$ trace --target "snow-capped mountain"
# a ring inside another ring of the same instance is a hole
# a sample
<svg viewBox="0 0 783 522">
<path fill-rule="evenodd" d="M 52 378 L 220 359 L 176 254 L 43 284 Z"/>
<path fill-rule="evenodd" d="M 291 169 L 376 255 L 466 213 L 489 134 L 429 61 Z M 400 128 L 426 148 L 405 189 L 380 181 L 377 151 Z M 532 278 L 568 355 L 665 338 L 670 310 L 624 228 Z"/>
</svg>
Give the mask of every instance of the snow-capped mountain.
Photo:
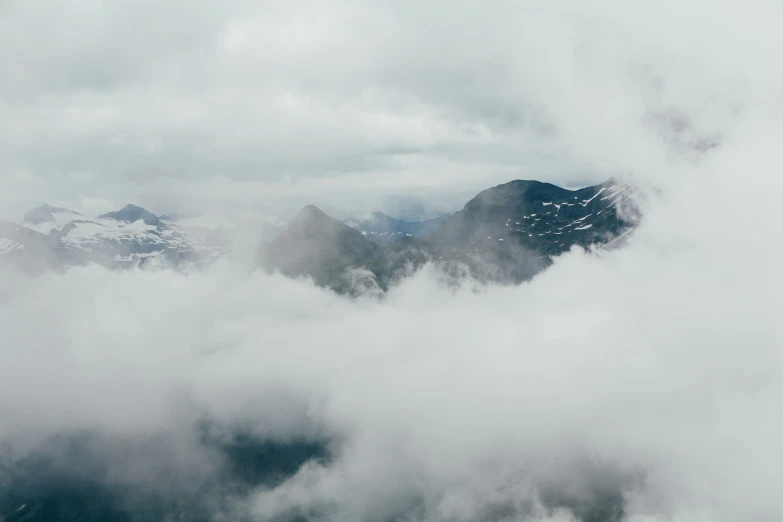
<svg viewBox="0 0 783 522">
<path fill-rule="evenodd" d="M 216 238 L 211 239 L 187 234 L 175 224 L 164 223 L 158 217 L 142 208 L 132 205 L 128 205 L 121 210 L 102 215 L 93 219 L 73 220 L 59 231 L 49 232 L 54 240 L 55 249 L 64 257 L 78 264 L 85 262 L 94 262 L 113 265 L 133 265 L 145 262 L 151 258 L 160 257 L 168 263 L 177 265 L 186 262 L 203 262 L 219 256 L 225 253 L 225 246 Z"/>
<path fill-rule="evenodd" d="M 577 190 L 569 190 L 547 183 L 525 180 L 517 180 L 485 190 L 468 202 L 463 209 L 442 224 L 426 241 L 446 253 L 449 248 L 461 250 L 472 249 L 481 251 L 496 247 L 506 248 L 509 244 L 518 245 L 546 256 L 558 255 L 576 245 L 587 247 L 593 244 L 607 242 L 631 225 L 621 209 L 633 198 L 635 191 L 631 186 L 611 181 Z"/>
<path fill-rule="evenodd" d="M 8 222 L 0 224 L 0 262 L 9 262 L 28 270 L 37 271 L 44 268 L 63 268 L 69 266 L 97 263 L 114 268 L 128 267 L 149 263 L 153 261 L 172 266 L 197 265 L 211 262 L 227 253 L 232 242 L 242 228 L 242 223 L 198 215 L 166 215 L 164 219 L 140 207 L 129 204 L 119 210 L 91 218 L 73 210 L 45 205 L 27 212 L 20 225 Z M 266 221 L 272 229 L 281 224 L 279 220 L 267 217 Z"/>
<path fill-rule="evenodd" d="M 89 219 L 77 212 L 67 209 L 55 207 L 48 205 L 44 205 L 27 212 L 24 216 L 22 223 L 23 226 L 41 233 L 46 234 L 53 230 L 60 230 L 65 226 L 74 220 Z"/>
<path fill-rule="evenodd" d="M 612 181 L 578 190 L 569 190 L 547 183 L 530 180 L 517 180 L 482 191 L 431 234 L 417 243 L 441 263 L 455 263 L 468 267 L 472 275 L 480 279 L 519 282 L 528 279 L 551 264 L 552 258 L 577 246 L 588 248 L 594 245 L 604 245 L 631 229 L 632 223 L 624 207 L 631 207 L 635 191 L 633 187 Z"/>
<path fill-rule="evenodd" d="M 5 264 L 17 266 L 27 272 L 35 273 L 47 269 L 57 268 L 58 264 L 57 255 L 51 247 L 51 242 L 48 236 L 34 230 L 10 222 L 0 221 L 0 266 Z"/>
</svg>

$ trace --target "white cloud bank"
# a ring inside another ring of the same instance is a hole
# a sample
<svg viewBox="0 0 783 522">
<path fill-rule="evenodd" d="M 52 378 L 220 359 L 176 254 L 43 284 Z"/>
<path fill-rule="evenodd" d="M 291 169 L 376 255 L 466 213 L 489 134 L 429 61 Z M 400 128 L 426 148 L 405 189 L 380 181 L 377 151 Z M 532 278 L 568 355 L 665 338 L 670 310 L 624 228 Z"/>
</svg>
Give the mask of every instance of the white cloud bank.
<svg viewBox="0 0 783 522">
<path fill-rule="evenodd" d="M 407 281 L 383 300 L 346 300 L 306 284 L 221 265 L 204 274 L 181 275 L 164 271 L 115 273 L 92 267 L 28 281 L 3 274 L 0 343 L 3 347 L 0 408 L 6 438 L 86 427 L 137 438 L 195 420 L 197 413 L 227 420 L 247 419 L 271 437 L 324 434 L 337 441 L 335 461 L 326 467 L 310 466 L 274 490 L 258 492 L 248 503 L 262 519 L 293 508 L 316 509 L 336 520 L 383 518 L 403 506 L 416 505 L 414 519 L 469 520 L 506 501 L 528 515 L 567 520 L 567 515 L 521 510 L 540 487 L 585 488 L 597 481 L 618 481 L 624 490 L 627 520 L 776 520 L 783 508 L 779 494 L 783 395 L 780 248 L 765 224 L 775 222 L 776 209 L 762 200 L 781 188 L 774 160 L 778 149 L 763 136 L 749 136 L 748 143 L 724 146 L 649 202 L 644 222 L 624 249 L 598 255 L 574 251 L 527 285 L 452 293 L 426 271 Z M 738 183 L 737 168 L 747 173 Z"/>
</svg>

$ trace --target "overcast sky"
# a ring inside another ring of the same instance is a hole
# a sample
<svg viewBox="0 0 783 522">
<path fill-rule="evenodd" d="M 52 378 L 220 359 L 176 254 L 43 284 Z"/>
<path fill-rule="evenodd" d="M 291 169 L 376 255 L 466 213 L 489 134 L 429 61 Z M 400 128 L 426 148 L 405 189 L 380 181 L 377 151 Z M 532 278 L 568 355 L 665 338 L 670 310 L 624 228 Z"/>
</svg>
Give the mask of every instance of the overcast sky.
<svg viewBox="0 0 783 522">
<path fill-rule="evenodd" d="M 532 178 L 573 186 L 599 182 L 630 169 L 622 154 L 610 153 L 619 122 L 637 126 L 693 97 L 736 95 L 748 86 L 712 54 L 708 63 L 702 52 L 710 46 L 741 53 L 726 26 L 733 18 L 729 3 L 622 2 L 605 1 L 583 6 L 578 2 L 510 1 L 321 1 L 87 0 L 3 0 L 0 4 L 0 164 L 3 217 L 10 218 L 41 203 L 66 205 L 93 215 L 132 201 L 158 212 L 273 203 L 287 208 L 309 203 L 365 212 L 416 196 L 441 209 L 459 206 L 481 189 L 514 179 Z M 759 2 L 750 16 L 763 17 L 764 2 Z"/>
</svg>

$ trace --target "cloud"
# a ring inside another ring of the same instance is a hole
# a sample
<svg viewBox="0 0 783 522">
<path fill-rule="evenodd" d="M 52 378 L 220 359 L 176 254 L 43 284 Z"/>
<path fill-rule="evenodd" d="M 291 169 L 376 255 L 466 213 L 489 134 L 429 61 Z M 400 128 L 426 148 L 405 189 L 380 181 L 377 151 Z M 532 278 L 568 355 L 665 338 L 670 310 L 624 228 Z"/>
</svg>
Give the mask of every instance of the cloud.
<svg viewBox="0 0 783 522">
<path fill-rule="evenodd" d="M 22 280 L 16 274 L 0 273 L 1 438 L 23 455 L 54 434 L 88 430 L 151 454 L 143 442 L 163 433 L 183 449 L 182 461 L 219 467 L 220 460 L 193 439 L 193 426 L 205 418 L 273 441 L 328 440 L 330 459 L 310 462 L 276 485 L 248 489 L 222 509 L 266 519 L 297 514 L 330 520 L 585 520 L 621 507 L 625 521 L 777 521 L 782 505 L 779 441 L 783 438 L 780 304 L 782 247 L 775 239 L 779 169 L 779 5 L 762 0 L 740 7 L 727 3 L 278 6 L 270 19 L 252 16 L 255 3 L 216 12 L 197 3 L 192 20 L 150 15 L 151 48 L 127 46 L 127 56 L 103 80 L 66 81 L 68 74 L 51 70 L 54 91 L 47 97 L 29 84 L 3 84 L 4 111 L 28 126 L 20 129 L 10 163 L 31 171 L 30 188 L 41 188 L 46 162 L 86 172 L 86 163 L 104 157 L 72 146 L 126 133 L 114 158 L 122 167 L 99 187 L 127 186 L 144 149 L 156 158 L 150 165 L 201 165 L 201 159 L 219 160 L 183 185 L 219 188 L 230 198 L 237 184 L 253 196 L 291 171 L 313 192 L 321 188 L 360 194 L 359 183 L 382 187 L 398 171 L 405 181 L 441 172 L 426 182 L 438 186 L 451 179 L 441 169 L 454 165 L 456 181 L 487 183 L 530 127 L 597 171 L 626 173 L 647 188 L 643 220 L 624 248 L 608 252 L 571 251 L 528 284 L 459 290 L 440 284 L 438 275 L 426 269 L 380 300 L 372 295 L 351 301 L 301 282 L 244 270 L 225 262 L 204 273 L 110 272 L 96 267 Z M 268 159 L 274 173 L 258 185 L 230 166 L 250 165 L 282 142 L 286 147 Z M 61 102 L 83 96 L 85 107 L 95 110 L 103 99 L 112 110 L 70 120 Z M 378 147 L 407 152 L 395 171 L 379 160 Z M 68 174 L 58 180 L 62 198 L 85 187 Z M 13 16 L 44 18 L 26 3 L 3 7 Z M 61 45 L 65 62 L 99 60 Z M 29 44 L 27 57 L 47 59 L 50 49 Z M 34 162 L 26 151 L 51 142 L 53 147 Z M 150 79 L 149 91 L 130 86 L 126 76 Z M 96 28 L 129 13 L 113 7 Z M 689 145 L 710 138 L 720 145 L 706 151 Z M 225 178 L 212 178 L 212 165 L 226 165 Z M 360 174 L 340 161 L 360 158 Z M 197 18 L 209 30 L 189 32 Z M 183 56 L 160 49 L 196 49 Z M 485 170 L 478 158 L 498 158 Z M 108 44 L 114 33 L 89 41 Z M 152 191 L 166 187 L 166 181 L 151 182 Z"/>
</svg>

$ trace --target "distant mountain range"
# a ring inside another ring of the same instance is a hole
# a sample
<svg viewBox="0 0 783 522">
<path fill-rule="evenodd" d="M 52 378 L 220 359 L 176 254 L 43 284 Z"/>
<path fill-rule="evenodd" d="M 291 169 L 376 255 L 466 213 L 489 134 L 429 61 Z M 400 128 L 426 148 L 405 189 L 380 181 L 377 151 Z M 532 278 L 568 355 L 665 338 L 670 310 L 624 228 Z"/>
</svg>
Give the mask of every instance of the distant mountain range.
<svg viewBox="0 0 783 522">
<path fill-rule="evenodd" d="M 449 218 L 451 214 L 445 214 L 438 217 L 420 222 L 403 221 L 376 211 L 368 218 L 360 220 L 345 220 L 346 225 L 359 231 L 370 240 L 381 245 L 385 245 L 405 237 L 422 237 L 434 232 L 442 222 Z"/>
<path fill-rule="evenodd" d="M 27 212 L 21 225 L 4 222 L 0 226 L 0 261 L 13 263 L 28 271 L 36 272 L 45 269 L 62 269 L 69 266 L 97 263 L 113 267 L 127 267 L 143 264 L 151 258 L 161 257 L 174 265 L 190 262 L 198 262 L 218 257 L 224 254 L 224 245 L 216 238 L 207 233 L 187 233 L 184 229 L 171 222 L 166 222 L 142 208 L 130 204 L 120 210 L 91 218 L 74 211 L 46 205 Z"/>
<path fill-rule="evenodd" d="M 72 210 L 45 205 L 27 212 L 20 224 L 0 221 L 0 264 L 12 264 L 32 273 L 94 263 L 114 268 L 124 268 L 156 262 L 175 267 L 203 266 L 243 249 L 252 262 L 269 272 L 277 271 L 292 277 L 308 277 L 339 292 L 354 292 L 370 286 L 385 290 L 397 280 L 430 261 L 454 276 L 468 275 L 484 281 L 522 282 L 550 264 L 551 259 L 576 245 L 587 248 L 595 244 L 604 244 L 626 233 L 633 223 L 618 210 L 635 195 L 632 187 L 612 181 L 574 191 L 541 182 L 517 180 L 485 190 L 469 201 L 461 211 L 421 222 L 403 221 L 377 211 L 365 219 L 339 222 L 313 206 L 307 206 L 287 224 L 277 217 L 259 216 L 252 223 L 193 214 L 171 214 L 158 216 L 134 204 L 93 218 Z"/>
</svg>

